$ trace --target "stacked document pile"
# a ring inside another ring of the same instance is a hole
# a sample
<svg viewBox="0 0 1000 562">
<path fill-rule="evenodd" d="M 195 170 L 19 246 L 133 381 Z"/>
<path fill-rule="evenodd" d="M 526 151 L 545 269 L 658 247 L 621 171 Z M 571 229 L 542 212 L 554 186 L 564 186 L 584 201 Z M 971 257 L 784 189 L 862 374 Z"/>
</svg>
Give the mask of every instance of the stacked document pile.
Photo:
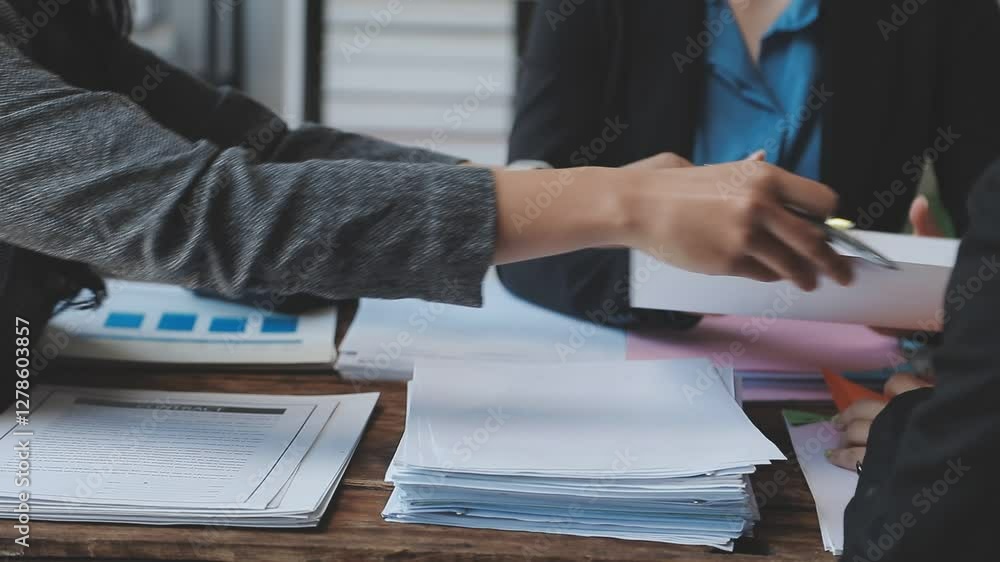
<svg viewBox="0 0 1000 562">
<path fill-rule="evenodd" d="M 11 453 L 0 468 L 12 477 L 0 480 L 0 514 L 13 519 L 25 510 L 19 505 L 28 503 L 31 519 L 165 525 L 184 524 L 277 527 L 307 527 L 317 525 L 333 495 L 358 442 L 377 399 L 377 393 L 336 396 L 286 396 L 190 393 L 59 387 L 38 387 L 31 395 L 32 412 L 18 424 L 12 410 L 1 418 L 7 423 L 0 446 L 9 451 L 28 451 L 26 458 Z M 24 480 L 13 477 L 19 470 L 31 476 Z M 27 501 L 20 494 L 31 494 Z"/>
<path fill-rule="evenodd" d="M 721 371 L 706 360 L 693 360 L 571 364 L 418 363 L 411 383 L 405 432 L 386 478 L 396 486 L 382 516 L 391 521 L 646 540 L 732 549 L 733 540 L 749 532 L 758 517 L 747 477 L 759 465 L 785 457 L 753 426 L 734 399 L 732 371 Z"/>
<path fill-rule="evenodd" d="M 337 318 L 336 309 L 332 307 L 297 315 L 274 313 L 275 303 L 262 299 L 251 306 L 198 296 L 183 288 L 159 284 L 109 280 L 107 284 L 108 295 L 101 307 L 90 310 L 67 309 L 52 319 L 45 337 L 65 358 L 149 364 L 169 364 L 256 367 L 276 366 L 330 370 L 336 357 L 334 342 Z"/>
</svg>

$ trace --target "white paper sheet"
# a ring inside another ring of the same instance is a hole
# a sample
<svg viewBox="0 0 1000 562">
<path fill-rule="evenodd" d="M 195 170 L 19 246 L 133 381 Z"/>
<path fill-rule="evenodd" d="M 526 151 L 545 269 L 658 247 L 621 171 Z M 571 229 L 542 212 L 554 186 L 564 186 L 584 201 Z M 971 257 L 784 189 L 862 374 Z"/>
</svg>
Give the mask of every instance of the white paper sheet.
<svg viewBox="0 0 1000 562">
<path fill-rule="evenodd" d="M 825 457 L 825 451 L 840 446 L 840 435 L 830 422 L 822 422 L 805 425 L 793 426 L 786 421 L 796 457 L 816 504 L 816 508 L 825 549 L 837 555 L 842 553 L 844 542 L 844 512 L 857 487 L 858 476 L 855 472 L 843 469 L 829 462 Z"/>
<path fill-rule="evenodd" d="M 283 396 L 207 393 L 189 393 L 72 387 L 39 387 L 32 395 L 39 400 L 31 417 L 32 464 L 32 518 L 44 520 L 140 523 L 157 525 L 208 524 L 220 526 L 315 527 L 332 498 L 379 396 L 375 393 L 334 396 Z M 15 517 L 16 491 L 0 482 L 0 516 Z M 199 405 L 244 408 L 252 412 L 195 411 Z M 95 399 L 122 404 L 144 402 L 153 409 L 95 405 Z M 246 420 L 247 416 L 277 416 L 263 410 L 285 410 L 284 420 Z M 62 439 L 75 431 L 79 434 L 74 442 Z M 13 436 L 11 427 L 1 443 Z M 142 494 L 132 493 L 141 482 Z M 203 420 L 205 413 L 220 419 Z M 45 444 L 58 444 L 58 448 L 46 449 Z M 135 477 L 154 473 L 153 478 Z M 10 411 L 3 418 L 13 420 Z"/>
<path fill-rule="evenodd" d="M 752 425 L 707 360 L 537 365 L 436 364 L 433 369 L 419 369 L 410 388 L 412 408 L 407 421 L 408 437 L 400 462 L 411 466 L 450 469 L 481 473 L 496 472 L 606 474 L 619 458 L 626 457 L 629 463 L 616 476 L 655 474 L 677 476 L 701 474 L 722 468 L 762 463 L 783 458 L 779 450 Z M 586 436 L 586 446 L 572 436 Z"/>
<path fill-rule="evenodd" d="M 641 252 L 632 252 L 631 303 L 635 307 L 771 318 L 793 318 L 917 330 L 931 329 L 943 306 L 946 286 L 957 255 L 959 241 L 863 231 L 851 231 L 852 235 L 900 265 L 900 271 L 887 270 L 857 258 L 853 259 L 855 279 L 850 287 L 842 287 L 823 277 L 818 289 L 806 294 L 788 282 L 764 283 L 738 277 L 703 275 L 664 264 Z"/>
<path fill-rule="evenodd" d="M 39 436 L 33 439 L 32 476 L 34 497 L 75 502 L 146 505 L 179 504 L 265 507 L 271 496 L 252 499 L 262 482 L 253 482 L 253 474 L 271 472 L 302 429 L 317 406 L 225 400 L 155 401 L 108 393 L 55 391 L 32 413 L 30 427 Z M 0 446 L 12 449 L 20 438 L 9 430 L 0 441 Z M 19 491 L 12 481 L 0 481 L 0 494 L 13 495 Z M 4 464 L 11 473 L 16 471 L 14 456 Z M 312 440 L 325 424 L 326 419 L 313 427 Z"/>
</svg>

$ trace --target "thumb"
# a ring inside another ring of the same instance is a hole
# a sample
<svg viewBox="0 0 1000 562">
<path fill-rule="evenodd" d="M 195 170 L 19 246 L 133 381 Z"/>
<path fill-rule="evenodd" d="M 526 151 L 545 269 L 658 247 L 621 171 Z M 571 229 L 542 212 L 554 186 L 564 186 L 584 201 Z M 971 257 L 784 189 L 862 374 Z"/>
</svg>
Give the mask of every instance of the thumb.
<svg viewBox="0 0 1000 562">
<path fill-rule="evenodd" d="M 942 228 L 938 224 L 931 211 L 929 202 L 926 196 L 922 195 L 918 195 L 914 200 L 910 208 L 909 215 L 909 219 L 914 229 L 914 234 L 918 236 L 937 237 L 944 237 L 945 235 Z"/>
</svg>

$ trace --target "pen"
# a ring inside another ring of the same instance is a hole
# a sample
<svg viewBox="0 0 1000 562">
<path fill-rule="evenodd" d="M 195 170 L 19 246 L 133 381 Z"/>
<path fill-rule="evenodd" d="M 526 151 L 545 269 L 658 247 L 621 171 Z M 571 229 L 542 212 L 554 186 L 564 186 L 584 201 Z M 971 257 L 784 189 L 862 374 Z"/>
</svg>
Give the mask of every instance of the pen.
<svg viewBox="0 0 1000 562">
<path fill-rule="evenodd" d="M 829 241 L 843 244 L 857 253 L 862 259 L 886 269 L 895 270 L 900 269 L 896 264 L 869 246 L 844 232 L 854 227 L 854 223 L 846 219 L 838 218 L 831 218 L 825 219 L 812 215 L 797 207 L 785 204 L 785 208 L 797 216 L 814 224 L 821 228 Z M 766 160 L 766 151 L 758 150 L 749 154 L 746 159 L 753 161 L 762 162 Z"/>
<path fill-rule="evenodd" d="M 821 228 L 829 241 L 842 244 L 853 250 L 864 260 L 884 268 L 892 270 L 900 270 L 896 264 L 866 244 L 845 232 L 845 228 L 853 227 L 853 223 L 844 219 L 833 218 L 825 219 L 812 215 L 792 205 L 785 205 L 785 208 L 797 216 L 814 224 Z"/>
</svg>

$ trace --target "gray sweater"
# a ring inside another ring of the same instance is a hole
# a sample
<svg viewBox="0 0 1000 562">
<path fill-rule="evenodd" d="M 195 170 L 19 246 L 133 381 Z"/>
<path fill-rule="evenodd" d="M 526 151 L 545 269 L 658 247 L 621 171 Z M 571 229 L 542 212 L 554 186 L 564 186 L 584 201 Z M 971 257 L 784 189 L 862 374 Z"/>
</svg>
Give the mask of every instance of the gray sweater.
<svg viewBox="0 0 1000 562">
<path fill-rule="evenodd" d="M 0 241 L 57 258 L 89 264 L 101 273 L 133 279 L 171 283 L 236 297 L 251 291 L 302 293 L 333 299 L 363 297 L 414 297 L 471 305 L 480 304 L 480 283 L 493 257 L 496 232 L 495 184 L 490 170 L 454 166 L 456 159 L 314 125 L 291 132 L 276 115 L 236 92 L 214 89 L 125 40 L 101 47 L 77 43 L 56 18 L 32 40 L 19 15 L 5 0 L 0 0 Z"/>
</svg>

